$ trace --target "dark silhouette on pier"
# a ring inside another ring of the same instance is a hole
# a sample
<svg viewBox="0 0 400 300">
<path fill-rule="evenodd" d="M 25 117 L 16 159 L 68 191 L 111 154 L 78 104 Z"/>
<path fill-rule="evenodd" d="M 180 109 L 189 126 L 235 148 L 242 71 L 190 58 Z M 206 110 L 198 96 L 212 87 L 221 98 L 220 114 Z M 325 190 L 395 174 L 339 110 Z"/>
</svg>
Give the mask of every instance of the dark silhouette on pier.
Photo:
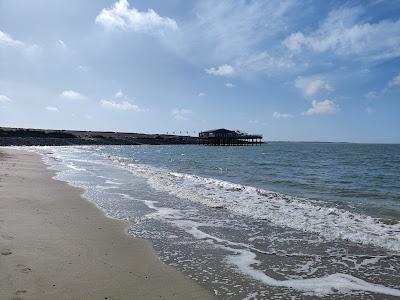
<svg viewBox="0 0 400 300">
<path fill-rule="evenodd" d="M 228 130 L 223 128 L 214 130 L 199 132 L 199 138 L 202 144 L 216 146 L 230 146 L 251 145 L 259 145 L 263 143 L 262 140 L 263 136 L 255 134 L 249 134 L 236 130 Z"/>
</svg>

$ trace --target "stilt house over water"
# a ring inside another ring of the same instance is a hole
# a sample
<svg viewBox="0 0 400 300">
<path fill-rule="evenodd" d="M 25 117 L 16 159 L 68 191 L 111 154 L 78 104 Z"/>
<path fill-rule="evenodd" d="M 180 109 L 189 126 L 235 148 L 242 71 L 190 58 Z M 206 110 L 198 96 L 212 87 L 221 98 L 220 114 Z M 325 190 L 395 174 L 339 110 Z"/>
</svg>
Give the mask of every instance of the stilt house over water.
<svg viewBox="0 0 400 300">
<path fill-rule="evenodd" d="M 236 130 L 230 130 L 221 128 L 223 129 L 218 129 L 214 130 L 199 132 L 199 138 L 202 144 L 208 145 L 219 146 L 228 146 L 249 145 L 259 145 L 263 143 L 262 140 L 263 136 L 255 134 L 249 134 Z"/>
</svg>

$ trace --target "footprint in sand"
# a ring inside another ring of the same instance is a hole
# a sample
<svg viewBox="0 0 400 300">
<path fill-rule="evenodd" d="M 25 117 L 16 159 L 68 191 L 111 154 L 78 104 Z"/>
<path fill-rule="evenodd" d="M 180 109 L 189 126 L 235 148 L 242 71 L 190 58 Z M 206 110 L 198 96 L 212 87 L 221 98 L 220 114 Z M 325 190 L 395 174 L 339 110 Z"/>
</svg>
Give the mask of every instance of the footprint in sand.
<svg viewBox="0 0 400 300">
<path fill-rule="evenodd" d="M 19 295 L 27 293 L 27 291 L 25 290 L 17 290 L 16 293 L 16 295 Z"/>
<path fill-rule="evenodd" d="M 15 267 L 17 267 L 17 269 L 23 273 L 28 273 L 32 271 L 33 270 L 29 267 L 25 265 L 19 264 Z"/>
<path fill-rule="evenodd" d="M 12 251 L 9 249 L 3 249 L 0 251 L 1 255 L 2 255 L 6 256 L 12 254 Z"/>
<path fill-rule="evenodd" d="M 5 234 L 1 234 L 1 237 L 4 239 L 8 240 L 12 240 L 15 238 L 13 236 Z"/>
</svg>

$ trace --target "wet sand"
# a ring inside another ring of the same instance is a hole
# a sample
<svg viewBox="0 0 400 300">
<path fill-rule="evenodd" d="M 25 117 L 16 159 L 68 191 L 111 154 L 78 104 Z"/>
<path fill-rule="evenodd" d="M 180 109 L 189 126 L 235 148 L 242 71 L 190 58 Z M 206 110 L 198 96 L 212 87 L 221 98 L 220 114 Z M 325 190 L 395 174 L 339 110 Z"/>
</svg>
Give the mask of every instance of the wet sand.
<svg viewBox="0 0 400 300">
<path fill-rule="evenodd" d="M 81 197 L 82 191 L 63 182 L 52 179 L 54 172 L 48 170 L 38 155 L 26 152 L 2 148 L 0 154 L 0 299 L 214 299 L 211 294 L 177 271 L 161 262 L 147 241 L 132 238 L 125 234 L 126 223 L 105 217 L 101 211 Z"/>
</svg>

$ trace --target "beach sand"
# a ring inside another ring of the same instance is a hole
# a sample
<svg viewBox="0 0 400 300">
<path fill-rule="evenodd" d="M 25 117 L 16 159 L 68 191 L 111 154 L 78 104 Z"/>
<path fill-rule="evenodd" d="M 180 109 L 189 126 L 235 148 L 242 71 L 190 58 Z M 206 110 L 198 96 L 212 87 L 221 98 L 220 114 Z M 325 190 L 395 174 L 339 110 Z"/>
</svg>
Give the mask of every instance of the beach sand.
<svg viewBox="0 0 400 300">
<path fill-rule="evenodd" d="M 105 217 L 103 213 L 92 204 L 81 197 L 83 190 L 72 187 L 66 183 L 52 179 L 54 172 L 47 169 L 39 155 L 28 152 L 2 148 L 0 154 L 0 299 L 214 299 L 211 294 L 183 275 L 160 261 L 147 241 L 130 237 L 125 232 L 126 223 Z"/>
</svg>

